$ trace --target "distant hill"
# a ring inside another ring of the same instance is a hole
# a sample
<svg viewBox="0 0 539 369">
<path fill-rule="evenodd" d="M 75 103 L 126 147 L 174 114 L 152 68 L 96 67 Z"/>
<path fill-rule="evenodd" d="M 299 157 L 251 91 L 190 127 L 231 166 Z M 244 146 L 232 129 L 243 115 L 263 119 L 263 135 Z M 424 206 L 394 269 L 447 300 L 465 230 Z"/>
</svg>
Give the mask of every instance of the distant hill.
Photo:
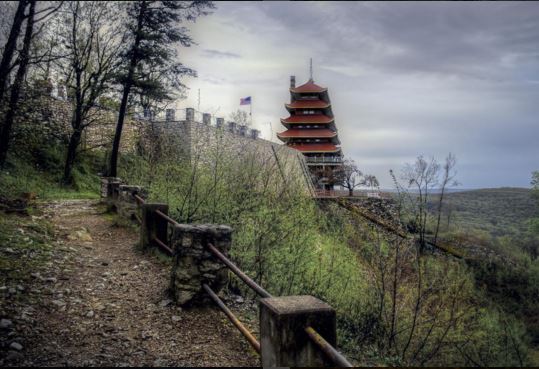
<svg viewBox="0 0 539 369">
<path fill-rule="evenodd" d="M 467 229 L 478 229 L 486 231 L 495 236 L 499 236 L 520 233 L 526 231 L 526 222 L 530 217 L 539 216 L 539 207 L 536 202 L 531 196 L 531 189 L 503 187 L 499 188 L 471 190 L 459 192 L 451 192 L 445 195 L 445 204 L 444 219 L 450 216 L 452 224 Z M 436 198 L 432 198 L 431 209 L 436 209 Z"/>
</svg>

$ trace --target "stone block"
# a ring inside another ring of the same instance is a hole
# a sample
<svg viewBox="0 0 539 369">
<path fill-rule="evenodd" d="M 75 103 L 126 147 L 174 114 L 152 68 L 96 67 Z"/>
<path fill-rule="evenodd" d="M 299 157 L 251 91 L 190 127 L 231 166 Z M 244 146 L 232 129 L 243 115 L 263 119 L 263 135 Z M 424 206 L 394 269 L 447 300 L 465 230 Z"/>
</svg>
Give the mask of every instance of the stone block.
<svg viewBox="0 0 539 369">
<path fill-rule="evenodd" d="M 200 225 L 182 224 L 174 227 L 171 242 L 174 252 L 174 261 L 169 290 L 176 303 L 183 306 L 202 305 L 208 303 L 209 299 L 202 287 L 203 284 L 207 284 L 217 293 L 227 284 L 228 271 L 225 265 L 207 249 L 206 245 L 209 241 L 222 253 L 227 255 L 231 244 L 232 229 L 228 226 L 205 224 Z"/>
</svg>

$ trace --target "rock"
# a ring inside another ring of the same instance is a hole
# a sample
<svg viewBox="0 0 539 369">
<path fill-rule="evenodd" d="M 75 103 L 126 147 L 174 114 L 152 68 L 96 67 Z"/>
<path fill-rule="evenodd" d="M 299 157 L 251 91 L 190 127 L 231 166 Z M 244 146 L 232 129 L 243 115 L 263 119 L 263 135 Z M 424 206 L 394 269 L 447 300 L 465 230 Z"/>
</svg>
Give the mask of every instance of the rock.
<svg viewBox="0 0 539 369">
<path fill-rule="evenodd" d="M 9 347 L 9 348 L 17 351 L 21 351 L 23 348 L 23 347 L 20 343 L 16 342 L 12 342 Z"/>
<path fill-rule="evenodd" d="M 92 318 L 94 317 L 94 313 L 93 311 L 89 311 L 86 315 L 87 318 Z"/>
<path fill-rule="evenodd" d="M 172 315 L 172 321 L 177 322 L 181 320 L 181 317 L 179 316 L 174 315 L 173 317 Z"/>
<path fill-rule="evenodd" d="M 17 285 L 16 288 L 17 286 L 17 290 L 21 291 L 21 292 L 25 290 L 25 288 L 21 285 Z"/>
<path fill-rule="evenodd" d="M 16 252 L 11 248 L 5 248 L 4 251 L 6 253 L 13 254 Z"/>
<path fill-rule="evenodd" d="M 66 303 L 64 301 L 60 300 L 52 300 L 51 302 L 52 304 L 57 306 L 60 307 L 65 306 Z"/>
<path fill-rule="evenodd" d="M 93 240 L 91 236 L 88 231 L 84 228 L 81 229 L 71 233 L 67 236 L 67 239 L 71 241 L 79 240 L 84 242 L 88 242 Z"/>
<path fill-rule="evenodd" d="M 54 283 L 55 283 L 57 282 L 57 278 L 53 277 L 47 277 L 49 278 L 45 278 L 45 282 Z"/>
<path fill-rule="evenodd" d="M 160 359 L 156 359 L 153 363 L 153 366 L 160 367 L 161 367 L 167 366 L 167 361 L 164 359 L 158 358 Z"/>
<path fill-rule="evenodd" d="M 5 360 L 8 362 L 16 362 L 21 360 L 24 359 L 24 356 L 20 353 L 16 351 L 12 351 L 10 350 L 6 356 Z"/>
<path fill-rule="evenodd" d="M 40 279 L 41 277 L 40 273 L 38 272 L 36 273 L 31 273 L 31 277 L 36 279 Z"/>
<path fill-rule="evenodd" d="M 244 301 L 244 299 L 240 296 L 236 296 L 235 301 L 238 303 L 243 303 Z"/>
<path fill-rule="evenodd" d="M 159 304 L 160 307 L 165 307 L 171 304 L 173 301 L 169 299 L 166 299 L 162 300 Z"/>
<path fill-rule="evenodd" d="M 0 329 L 7 329 L 11 327 L 12 325 L 12 321 L 8 319 L 1 319 L 0 322 Z"/>
</svg>

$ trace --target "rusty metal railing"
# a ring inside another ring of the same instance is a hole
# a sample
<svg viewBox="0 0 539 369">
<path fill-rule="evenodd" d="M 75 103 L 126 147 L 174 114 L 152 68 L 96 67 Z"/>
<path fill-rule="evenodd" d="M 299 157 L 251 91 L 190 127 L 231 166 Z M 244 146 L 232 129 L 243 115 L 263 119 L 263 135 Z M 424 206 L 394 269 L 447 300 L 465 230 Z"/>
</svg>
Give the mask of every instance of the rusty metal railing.
<svg viewBox="0 0 539 369">
<path fill-rule="evenodd" d="M 181 225 L 178 222 L 171 218 L 170 217 L 159 210 L 157 210 L 154 212 L 168 222 L 174 225 Z"/>
<path fill-rule="evenodd" d="M 218 296 L 214 292 L 207 284 L 203 284 L 204 289 L 212 299 L 244 336 L 259 355 L 261 351 L 260 344 L 254 336 L 239 320 L 226 306 Z"/>
<path fill-rule="evenodd" d="M 256 352 L 260 354 L 261 350 L 260 344 L 253 334 L 247 329 L 207 284 L 203 284 L 203 288 L 208 295 L 225 314 L 231 322 L 247 340 Z M 209 241 L 206 245 L 208 250 L 222 262 L 239 278 L 258 295 L 263 298 L 268 298 L 273 296 L 248 276 L 223 254 L 212 244 Z M 353 367 L 353 365 L 315 330 L 311 326 L 307 326 L 304 330 L 310 339 L 332 362 L 341 367 Z M 174 255 L 173 250 L 164 242 L 156 237 L 152 238 L 162 250 L 169 255 Z M 179 225 L 179 223 L 158 209 L 154 212 L 172 225 Z M 139 206 L 145 203 L 145 200 L 134 193 L 134 198 Z"/>
<path fill-rule="evenodd" d="M 304 329 L 305 331 L 313 343 L 331 360 L 337 365 L 341 367 L 353 367 L 353 365 L 315 330 L 310 325 Z M 264 298 L 274 297 L 273 296 L 250 278 L 242 271 L 213 245 L 211 243 L 207 243 L 207 248 L 231 270 L 235 274 L 253 290 L 260 296 Z M 232 319 L 228 314 L 232 314 L 222 302 L 219 303 L 214 299 L 218 305 L 235 325 L 239 320 L 232 315 Z M 244 332 L 237 326 L 243 334 Z"/>
<path fill-rule="evenodd" d="M 271 297 L 273 296 L 254 281 L 250 278 L 233 263 L 225 256 L 213 245 L 210 243 L 208 243 L 207 246 L 210 251 L 218 258 L 235 274 L 253 290 L 260 296 L 264 298 Z"/>
</svg>

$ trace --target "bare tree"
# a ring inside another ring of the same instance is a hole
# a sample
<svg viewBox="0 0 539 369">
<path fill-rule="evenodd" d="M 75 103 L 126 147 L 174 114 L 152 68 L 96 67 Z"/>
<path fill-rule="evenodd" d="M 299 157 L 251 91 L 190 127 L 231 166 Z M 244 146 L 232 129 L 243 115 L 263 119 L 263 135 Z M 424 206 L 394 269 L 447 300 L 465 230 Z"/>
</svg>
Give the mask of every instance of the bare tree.
<svg viewBox="0 0 539 369">
<path fill-rule="evenodd" d="M 6 44 L 3 46 L 2 59 L 0 63 L 0 102 L 3 98 L 6 90 L 9 75 L 13 67 L 12 62 L 14 56 L 16 52 L 17 42 L 25 17 L 25 10 L 30 2 L 24 0 L 18 2 L 18 4 L 13 20 Z"/>
<path fill-rule="evenodd" d="M 438 186 L 439 182 L 438 178 L 439 176 L 440 166 L 433 157 L 428 162 L 422 155 L 417 157 L 416 161 L 412 164 L 406 164 L 401 173 L 401 179 L 405 181 L 407 190 L 412 189 L 415 193 L 408 198 L 412 199 L 413 208 L 412 212 L 415 219 L 415 223 L 418 228 L 420 250 L 422 251 L 426 245 L 426 234 L 428 215 L 428 204 L 429 196 L 433 190 Z"/>
<path fill-rule="evenodd" d="M 11 91 L 9 102 L 8 109 L 5 115 L 0 134 L 0 169 L 4 166 L 6 159 L 9 144 L 11 137 L 11 132 L 17 109 L 23 81 L 26 74 L 29 61 L 31 41 L 33 33 L 36 2 L 35 0 L 29 0 L 29 10 L 26 16 L 26 26 L 22 49 L 20 53 L 18 67 Z M 5 86 L 6 81 L 0 80 Z"/>
<path fill-rule="evenodd" d="M 379 190 L 379 182 L 375 175 L 366 174 L 362 183 L 362 185 L 364 185 L 370 188 L 371 191 L 378 190 Z"/>
<path fill-rule="evenodd" d="M 68 4 L 67 13 L 67 26 L 62 37 L 66 47 L 70 52 L 68 56 L 63 62 L 64 77 L 73 96 L 71 125 L 72 130 L 66 155 L 63 180 L 66 184 L 72 181 L 71 173 L 84 130 L 95 121 L 91 116 L 92 110 L 98 98 L 102 96 L 109 88 L 117 62 L 119 40 L 113 27 L 114 17 L 114 4 L 97 1 L 89 2 L 76 1 Z"/>
<path fill-rule="evenodd" d="M 231 121 L 232 121 L 239 125 L 250 126 L 251 124 L 250 116 L 249 115 L 246 111 L 238 109 L 234 112 L 230 113 L 229 117 Z"/>
<path fill-rule="evenodd" d="M 446 188 L 449 185 L 454 186 L 458 185 L 458 182 L 454 180 L 456 173 L 455 169 L 456 163 L 456 157 L 451 153 L 449 153 L 445 160 L 445 163 L 443 167 L 443 177 L 441 182 L 440 193 L 438 204 L 437 213 L 437 219 L 435 231 L 434 236 L 434 244 L 438 243 L 437 242 L 441 219 L 442 209 L 444 196 Z"/>
<path fill-rule="evenodd" d="M 356 164 L 354 160 L 347 158 L 349 159 L 345 159 L 342 168 L 342 177 L 343 179 L 342 186 L 348 189 L 349 193 L 349 196 L 353 196 L 354 189 L 359 186 L 364 184 L 365 180 L 362 178 L 363 174 Z"/>
</svg>

